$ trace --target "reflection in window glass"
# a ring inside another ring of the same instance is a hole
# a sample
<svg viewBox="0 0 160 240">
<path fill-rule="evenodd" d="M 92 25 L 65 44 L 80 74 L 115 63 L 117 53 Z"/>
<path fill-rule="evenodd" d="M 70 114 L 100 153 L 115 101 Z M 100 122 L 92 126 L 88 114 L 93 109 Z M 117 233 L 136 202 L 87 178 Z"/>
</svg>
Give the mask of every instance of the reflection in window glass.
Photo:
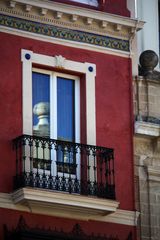
<svg viewBox="0 0 160 240">
<path fill-rule="evenodd" d="M 94 6 L 98 7 L 98 0 L 69 0 L 71 1 L 85 4 L 92 6 Z"/>
</svg>

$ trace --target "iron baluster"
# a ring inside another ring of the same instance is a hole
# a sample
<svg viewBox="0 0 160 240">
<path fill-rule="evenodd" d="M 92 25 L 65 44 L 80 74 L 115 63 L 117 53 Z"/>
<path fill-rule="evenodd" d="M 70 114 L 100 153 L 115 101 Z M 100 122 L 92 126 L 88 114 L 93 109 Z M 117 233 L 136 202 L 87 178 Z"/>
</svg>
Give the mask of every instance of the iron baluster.
<svg viewBox="0 0 160 240">
<path fill-rule="evenodd" d="M 87 148 L 86 152 L 87 158 L 87 194 L 91 194 L 90 193 L 91 188 L 90 190 L 91 185 L 90 170 L 91 166 L 90 165 L 90 160 L 89 162 L 90 158 L 90 148 Z"/>
<path fill-rule="evenodd" d="M 22 173 L 20 178 L 22 182 L 22 186 L 25 186 L 26 180 L 26 167 L 25 169 L 26 165 L 25 167 L 26 159 L 26 157 L 25 152 L 26 154 L 25 150 L 26 142 L 26 138 L 22 139 L 21 140 L 21 151 L 22 149 L 21 155 L 22 153 L 20 160 L 21 160 L 22 168 L 22 170 L 23 168 Z"/>
<path fill-rule="evenodd" d="M 93 168 L 94 175 L 93 184 L 93 195 L 96 195 L 97 191 L 97 177 L 96 168 L 97 170 L 96 163 L 96 150 L 94 147 L 92 152 L 93 156 L 93 165 L 94 163 Z"/>
<path fill-rule="evenodd" d="M 22 139 L 22 152 L 23 166 L 23 174 L 25 175 L 26 174 L 25 163 L 26 157 L 25 153 L 26 153 L 25 149 L 26 143 L 26 139 Z"/>
<path fill-rule="evenodd" d="M 46 143 L 44 139 L 41 143 L 42 151 L 43 158 L 42 159 L 43 170 L 42 181 L 42 187 L 45 188 L 46 186 L 46 176 L 45 171 L 47 162 L 46 164 L 46 160 L 45 155 Z"/>
<path fill-rule="evenodd" d="M 36 178 L 35 183 L 36 187 L 39 187 L 40 186 L 40 182 L 39 169 L 39 163 L 40 165 L 39 156 L 39 140 L 37 139 L 35 139 L 36 154 L 36 159 L 35 157 L 37 171 L 36 174 Z"/>
<path fill-rule="evenodd" d="M 79 163 L 78 159 L 79 157 L 78 150 L 78 146 L 74 146 L 76 147 L 73 147 L 73 168 L 75 173 L 74 186 L 74 191 L 75 193 L 79 193 L 79 182 L 77 174 L 78 169 L 77 171 L 78 161 Z"/>
<path fill-rule="evenodd" d="M 51 157 L 52 143 L 53 142 L 48 141 L 48 145 L 49 155 L 49 169 L 50 173 L 48 179 L 48 188 L 51 189 L 52 189 L 53 185 L 52 182 L 52 174 L 51 170 L 52 172 L 51 164 L 52 162 Z"/>
<path fill-rule="evenodd" d="M 33 186 L 33 139 L 30 137 L 28 141 L 29 149 L 29 153 L 30 167 L 29 182 L 29 186 Z"/>
<path fill-rule="evenodd" d="M 30 167 L 30 173 L 32 173 L 33 167 L 33 142 L 31 138 L 30 137 L 28 141 L 29 149 L 29 153 Z"/>
<path fill-rule="evenodd" d="M 108 156 L 108 182 L 110 187 L 112 183 L 111 178 L 111 171 L 112 173 L 111 169 L 110 158 L 110 156 Z"/>
<path fill-rule="evenodd" d="M 101 149 L 99 152 L 99 168 L 100 176 L 99 191 L 99 195 L 102 196 L 103 196 L 103 154 Z"/>
<path fill-rule="evenodd" d="M 60 151 L 59 144 L 57 141 L 55 144 L 56 158 L 56 164 L 57 168 L 55 180 L 55 190 L 60 190 L 60 178 L 58 174 L 59 170 L 58 172 L 59 168 L 59 155 Z"/>
<path fill-rule="evenodd" d="M 110 167 L 109 162 L 110 160 L 108 155 L 107 152 L 104 152 L 105 164 L 105 194 L 107 197 L 109 193 L 110 181 Z"/>
<path fill-rule="evenodd" d="M 68 160 L 69 165 L 68 172 L 69 170 L 68 174 L 69 172 L 68 185 L 68 192 L 71 193 L 72 193 L 72 186 L 71 171 L 71 162 L 72 164 L 71 159 L 71 155 L 72 153 L 71 146 L 66 147 L 68 148 L 68 158 L 69 162 Z M 73 161 L 73 157 L 72 155 L 72 159 Z"/>
<path fill-rule="evenodd" d="M 62 162 L 63 174 L 61 181 L 62 185 L 62 191 L 66 191 L 66 184 L 65 169 L 65 163 L 67 160 L 67 154 L 65 142 L 64 143 L 62 149 L 62 158 L 63 164 Z"/>
</svg>

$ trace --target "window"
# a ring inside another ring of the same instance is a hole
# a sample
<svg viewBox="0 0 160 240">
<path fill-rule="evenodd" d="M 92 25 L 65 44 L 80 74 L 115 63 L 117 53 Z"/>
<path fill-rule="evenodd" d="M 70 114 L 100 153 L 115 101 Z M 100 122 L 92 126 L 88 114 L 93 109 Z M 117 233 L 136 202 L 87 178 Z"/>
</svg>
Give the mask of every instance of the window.
<svg viewBox="0 0 160 240">
<path fill-rule="evenodd" d="M 35 135 L 48 136 L 55 139 L 66 141 L 80 142 L 80 96 L 79 77 L 72 75 L 49 71 L 42 70 L 38 69 L 33 69 L 32 76 L 32 92 L 33 124 L 33 132 Z"/>
<path fill-rule="evenodd" d="M 90 63 L 85 62 L 85 63 L 68 60 L 61 56 L 57 56 L 53 57 L 35 53 L 28 50 L 22 50 L 23 76 L 23 134 L 33 135 L 33 134 L 61 140 L 67 140 L 75 142 L 80 142 L 80 136 L 83 131 L 83 126 L 80 127 L 80 123 L 85 121 L 86 137 L 86 144 L 96 145 L 95 108 L 95 65 Z M 70 156 L 65 154 L 65 150 L 58 149 L 58 159 L 59 163 L 61 160 L 61 152 L 63 152 L 63 161 L 69 161 L 74 163 L 74 149 L 71 149 Z M 37 151 L 38 147 L 35 146 L 33 155 L 33 167 L 36 168 L 37 162 L 34 162 L 37 158 L 44 159 L 43 155 L 44 153 L 43 147 Z M 55 151 L 45 152 L 45 159 L 57 159 L 57 157 L 51 156 L 49 154 L 57 154 Z M 83 107 L 80 103 L 83 99 L 85 97 L 85 113 L 83 117 L 80 113 L 80 108 Z M 83 84 L 85 81 L 85 96 L 80 89 L 82 79 L 79 76 L 83 76 Z M 56 168 L 48 165 L 45 169 L 52 171 L 53 175 L 56 176 Z M 34 68 L 34 64 L 42 65 L 42 69 Z M 37 168 L 43 169 L 45 164 L 43 160 L 41 166 Z M 58 163 L 58 172 L 61 172 L 61 164 Z M 26 165 L 26 172 L 31 166 L 31 164 Z M 54 71 L 43 70 L 49 67 Z M 66 166 L 65 173 L 69 170 Z M 80 122 L 80 118 L 84 120 Z M 73 170 L 72 175 L 76 171 Z M 83 97 L 80 97 L 81 93 Z M 29 162 L 29 156 L 27 159 Z"/>
<path fill-rule="evenodd" d="M 63 141 L 76 142 L 80 143 L 80 116 L 79 83 L 79 77 L 71 75 L 37 69 L 33 69 L 32 74 L 32 97 L 33 119 L 33 134 L 37 136 L 46 137 Z M 57 172 L 63 172 L 67 173 L 76 174 L 76 169 L 72 166 L 76 164 L 79 166 L 78 157 L 74 157 L 74 149 L 72 148 L 69 153 L 67 148 L 62 150 L 63 145 L 59 145 L 58 150 L 55 154 L 52 150 L 52 155 L 57 154 L 54 158 L 56 162 L 53 162 L 54 166 L 52 166 L 53 171 L 52 174 L 57 174 Z M 45 164 L 45 169 L 50 170 L 51 165 L 42 163 L 38 167 L 35 160 L 33 163 L 34 168 L 43 169 Z M 44 153 L 43 148 L 39 148 L 38 153 L 39 160 L 44 158 L 43 153 Z M 49 155 L 49 152 L 45 151 L 45 155 Z M 37 158 L 35 149 L 35 159 Z M 49 158 L 49 156 L 44 157 Z M 77 172 L 79 172 L 78 168 Z"/>
<path fill-rule="evenodd" d="M 95 84 L 96 68 L 95 64 L 84 62 L 79 62 L 73 61 L 66 59 L 61 56 L 57 56 L 53 57 L 45 55 L 35 53 L 31 51 L 22 49 L 21 59 L 23 64 L 22 67 L 22 71 L 23 87 L 22 91 L 23 101 L 23 134 L 27 134 L 32 135 L 33 131 L 33 125 L 36 125 L 36 120 L 33 120 L 33 113 L 32 90 L 32 73 L 34 64 L 38 64 L 45 67 L 44 68 L 48 67 L 57 69 L 60 71 L 66 71 L 74 73 L 74 77 L 82 74 L 85 79 L 85 88 L 86 108 L 86 144 L 91 144 L 96 145 L 96 139 L 95 104 Z M 56 73 L 54 73 L 53 75 L 56 79 Z M 81 79 L 79 79 L 79 87 L 80 85 Z M 46 78 L 50 78 L 46 76 Z M 80 117 L 84 118 L 83 116 Z M 50 74 L 47 75 L 50 76 Z"/>
<path fill-rule="evenodd" d="M 71 1 L 80 3 L 85 4 L 92 6 L 98 7 L 98 1 L 96 0 L 69 0 Z"/>
</svg>

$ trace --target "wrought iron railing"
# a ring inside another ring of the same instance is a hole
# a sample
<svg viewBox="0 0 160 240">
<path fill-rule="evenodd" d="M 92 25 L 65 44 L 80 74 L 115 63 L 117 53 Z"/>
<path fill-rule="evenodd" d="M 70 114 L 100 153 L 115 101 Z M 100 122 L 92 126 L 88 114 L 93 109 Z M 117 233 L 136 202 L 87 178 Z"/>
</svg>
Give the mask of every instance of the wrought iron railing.
<svg viewBox="0 0 160 240">
<path fill-rule="evenodd" d="M 52 240 L 54 239 L 61 240 L 65 239 L 70 240 L 99 240 L 118 240 L 123 239 L 118 237 L 118 230 L 114 229 L 114 234 L 115 236 L 107 234 L 108 235 L 101 233 L 94 233 L 94 228 L 92 233 L 90 234 L 86 234 L 83 230 L 81 226 L 82 225 L 77 224 L 77 223 L 73 226 L 71 231 L 67 232 L 62 229 L 63 228 L 59 229 L 57 227 L 53 228 L 54 227 L 48 227 L 48 230 L 43 227 L 32 226 L 32 227 L 27 224 L 23 216 L 20 216 L 18 223 L 16 227 L 12 227 L 12 229 L 9 229 L 7 225 L 4 225 L 4 236 L 5 236 L 4 240 L 33 240 L 41 239 L 42 240 Z M 124 239 L 129 240 L 133 240 L 133 234 L 131 231 L 128 236 L 123 238 Z M 124 233 L 127 234 L 129 233 Z"/>
<path fill-rule="evenodd" d="M 16 163 L 16 173 L 14 177 L 14 189 L 28 186 L 38 188 L 43 188 L 56 191 L 63 191 L 78 194 L 91 195 L 111 199 L 115 199 L 114 165 L 113 149 L 103 147 L 56 140 L 42 137 L 26 135 L 23 135 L 13 140 L 13 145 L 15 153 Z"/>
</svg>

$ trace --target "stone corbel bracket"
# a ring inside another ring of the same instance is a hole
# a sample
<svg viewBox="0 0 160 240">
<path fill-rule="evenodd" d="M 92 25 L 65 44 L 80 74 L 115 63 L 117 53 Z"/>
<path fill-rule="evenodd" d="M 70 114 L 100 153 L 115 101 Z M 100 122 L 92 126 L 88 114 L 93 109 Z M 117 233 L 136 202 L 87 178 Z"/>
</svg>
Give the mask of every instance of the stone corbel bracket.
<svg viewBox="0 0 160 240">
<path fill-rule="evenodd" d="M 131 35 L 143 28 L 144 22 L 129 18 L 98 11 L 90 9 L 79 7 L 71 6 L 73 5 L 64 4 L 52 1 L 46 1 L 40 0 L 36 1 L 28 0 L 10 0 L 9 3 L 5 0 L 1 0 L 0 9 L 5 12 L 8 7 L 13 10 L 13 15 L 24 15 L 25 18 L 30 18 L 35 20 L 40 19 L 40 22 L 44 20 L 40 18 L 45 16 L 45 20 L 51 24 L 53 20 L 55 24 L 54 17 L 60 21 L 62 25 L 67 24 L 71 27 L 81 30 L 83 29 L 91 31 L 105 33 L 103 34 L 109 33 L 113 36 L 122 36 L 127 39 L 131 37 Z M 30 12 L 30 16 L 25 14 L 26 11 Z M 24 8 L 26 10 L 23 12 L 22 12 Z M 30 6 L 27 9 L 26 6 Z M 39 13 L 39 16 L 36 14 Z M 1 9 L 1 5 L 3 6 Z M 76 21 L 76 25 L 74 24 Z M 53 18 L 52 20 L 51 15 Z M 11 9 L 10 12 L 11 14 Z M 77 22 L 78 19 L 78 24 Z"/>
</svg>

